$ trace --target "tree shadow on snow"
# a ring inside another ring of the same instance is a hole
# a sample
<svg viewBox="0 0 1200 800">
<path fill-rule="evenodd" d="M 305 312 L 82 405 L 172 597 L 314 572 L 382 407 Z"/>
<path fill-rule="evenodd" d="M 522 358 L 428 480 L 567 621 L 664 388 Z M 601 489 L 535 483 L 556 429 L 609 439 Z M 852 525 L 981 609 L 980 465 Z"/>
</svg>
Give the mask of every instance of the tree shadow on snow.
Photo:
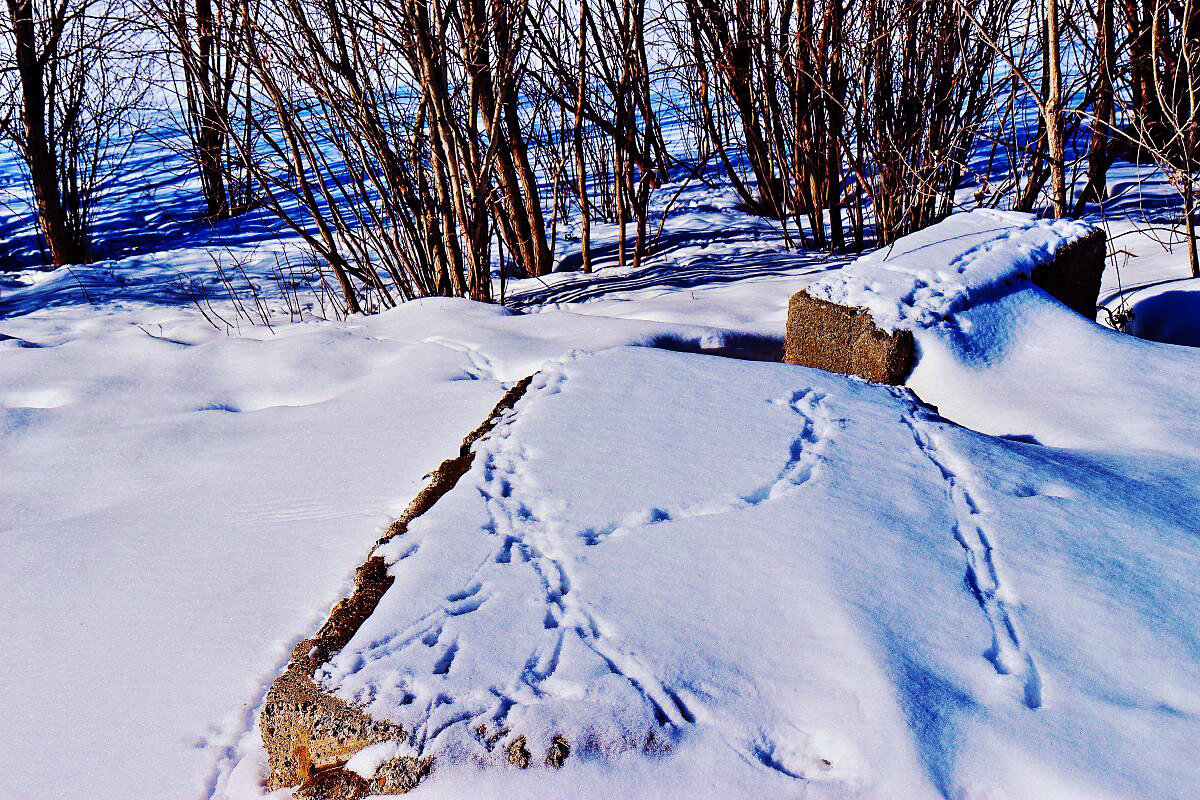
<svg viewBox="0 0 1200 800">
<path fill-rule="evenodd" d="M 689 289 L 709 285 L 780 276 L 813 274 L 841 267 L 853 259 L 854 255 L 831 256 L 822 252 L 802 250 L 768 250 L 745 247 L 766 238 L 760 237 L 732 239 L 726 231 L 682 232 L 670 235 L 665 233 L 648 266 L 632 270 L 615 270 L 617 259 L 617 243 L 607 243 L 591 248 L 594 272 L 509 295 L 505 300 L 506 307 L 520 309 L 549 304 L 584 302 L 616 293 L 650 289 Z M 734 245 L 733 249 L 707 254 L 700 248 L 709 243 L 727 243 Z M 569 268 L 578 269 L 582 257 L 577 252 L 561 263 Z"/>
</svg>

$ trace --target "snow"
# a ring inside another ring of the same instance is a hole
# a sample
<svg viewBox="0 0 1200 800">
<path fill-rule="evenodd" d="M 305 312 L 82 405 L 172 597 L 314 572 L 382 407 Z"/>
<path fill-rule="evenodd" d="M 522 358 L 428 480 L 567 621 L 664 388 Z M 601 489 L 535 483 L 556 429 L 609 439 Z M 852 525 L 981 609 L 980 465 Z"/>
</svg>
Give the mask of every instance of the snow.
<svg viewBox="0 0 1200 800">
<path fill-rule="evenodd" d="M 1116 249 L 1115 262 L 1106 274 L 1100 301 L 1109 314 L 1102 314 L 1101 321 L 1107 323 L 1109 315 L 1118 316 L 1133 312 L 1127 321 L 1127 330 L 1140 338 L 1172 344 L 1196 346 L 1200 343 L 1200 330 L 1196 328 L 1197 310 L 1196 306 L 1200 281 L 1191 277 L 1186 256 L 1186 245 L 1175 229 L 1133 220 L 1119 220 L 1108 224 L 1111 244 Z"/>
<path fill-rule="evenodd" d="M 303 314 L 289 313 L 275 259 L 300 252 L 258 214 L 210 228 L 189 221 L 182 172 L 153 201 L 131 193 L 104 222 L 103 260 L 69 270 L 7 272 L 0 286 L 0 622 L 6 733 L 0 740 L 0 798 L 262 798 L 266 764 L 256 724 L 259 704 L 294 643 L 316 629 L 379 534 L 512 383 L 541 369 L 536 387 L 479 451 L 472 473 L 387 551 L 399 582 L 349 648 L 324 667 L 325 686 L 417 731 L 414 741 L 364 750 L 350 766 L 363 772 L 398 752 L 438 754 L 438 765 L 416 797 L 1191 797 L 1200 772 L 1192 752 L 1200 717 L 1197 573 L 1200 493 L 1197 351 L 1148 339 L 1195 341 L 1184 315 L 1196 294 L 1180 252 L 1159 246 L 1162 220 L 1101 219 L 1119 252 L 1101 295 L 1108 309 L 1133 308 L 1134 339 L 1074 316 L 1023 280 L 1009 281 L 1084 227 L 998 212 L 964 213 L 889 250 L 857 261 L 786 249 L 778 225 L 739 213 L 726 188 L 695 186 L 678 196 L 651 259 L 637 271 L 614 267 L 615 229 L 595 226 L 599 272 L 506 282 L 508 309 L 456 300 L 419 300 L 375 317 L 322 321 L 320 288 L 299 275 Z M 878 319 L 914 329 L 921 357 L 909 385 L 934 413 L 905 392 L 785 365 L 713 357 L 768 358 L 779 350 L 789 295 L 816 280 L 813 290 L 871 305 Z M 475 740 L 472 725 L 497 719 L 529 736 L 533 766 L 519 772 Z M 257 291 L 272 325 L 237 315 L 209 251 L 226 266 L 244 259 L 249 275 L 232 287 L 248 305 Z M 1145 177 L 1127 165 L 1113 171 L 1120 214 L 1133 213 Z M 559 771 L 540 766 L 550 735 L 567 734 L 573 752 Z M 231 325 L 209 325 L 188 295 L 200 286 Z M 570 267 L 573 229 L 561 227 L 561 266 Z M 37 254 L 13 239 L 14 265 Z M 143 153 L 138 167 L 161 176 L 165 168 Z M 656 215 L 679 186 L 655 193 Z"/>
<path fill-rule="evenodd" d="M 617 226 L 596 224 L 592 232 L 596 273 L 586 275 L 576 272 L 560 272 L 544 277 L 507 282 L 506 305 L 533 312 L 559 308 L 577 314 L 691 325 L 698 322 L 748 336 L 781 340 L 790 296 L 814 276 L 846 266 L 851 257 L 787 248 L 783 229 L 777 222 L 749 216 L 737 208 L 737 199 L 730 190 L 696 187 L 681 194 L 660 237 L 653 239 L 647 264 L 637 269 L 615 265 Z M 672 196 L 683 187 L 666 186 L 658 194 Z"/>
<path fill-rule="evenodd" d="M 477 446 L 475 465 L 457 488 L 381 551 L 397 581 L 355 637 L 317 676 L 327 690 L 413 732 L 411 745 L 440 766 L 417 796 L 502 795 L 475 764 L 503 765 L 506 743 L 523 734 L 536 765 L 557 733 L 573 744 L 564 773 L 641 753 L 675 796 L 706 796 L 714 773 L 746 795 L 827 797 L 1056 796 L 1068 787 L 1088 797 L 1186 797 L 1200 701 L 1195 620 L 1200 597 L 1192 577 L 1200 564 L 1194 523 L 1200 488 L 1176 460 L 1057 450 L 972 433 L 924 410 L 902 392 L 802 368 L 622 347 L 547 367 L 505 423 Z M 474 732 L 479 724 L 510 732 L 493 748 Z M 609 787 L 581 783 L 572 796 L 600 797 Z"/>
<path fill-rule="evenodd" d="M 1107 230 L 1111 255 L 1109 266 L 1104 276 L 1100 296 L 1100 304 L 1114 311 L 1119 310 L 1122 303 L 1129 304 L 1146 292 L 1173 283 L 1191 279 L 1187 264 L 1185 241 L 1175 227 L 1152 224 L 1134 219 L 1117 218 L 1103 221 L 1103 225 Z"/>
<path fill-rule="evenodd" d="M 1200 345 L 1200 279 L 1193 278 L 1151 288 L 1138 294 L 1137 298 L 1130 308 L 1132 314 L 1130 332 L 1141 338 L 1159 342 L 1195 347 Z"/>
<path fill-rule="evenodd" d="M 368 319 L 248 327 L 227 337 L 185 307 L 69 305 L 3 320 L 0 361 L 0 527 L 9 543 L 0 573 L 1 635 L 8 646 L 0 666 L 11 730 L 38 730 L 38 736 L 12 736 L 0 753 L 0 797 L 208 796 L 231 768 L 262 697 L 295 642 L 318 625 L 333 602 L 346 593 L 354 569 L 370 545 L 419 489 L 422 476 L 453 452 L 513 382 L 575 348 L 646 344 L 701 350 L 724 348 L 732 333 L 715 328 L 605 319 L 556 311 L 529 316 L 462 300 L 425 300 Z"/>
<path fill-rule="evenodd" d="M 1091 232 L 1089 224 L 1071 219 L 1040 220 L 1031 215 L 987 209 L 979 209 L 954 216 L 862 257 L 845 268 L 813 281 L 805 288 L 810 295 L 841 305 L 868 309 L 877 326 L 888 331 L 929 327 L 1017 278 L 1027 277 L 1036 267 L 1048 261 L 1060 247 Z"/>
<path fill-rule="evenodd" d="M 61 332 L 25 320 L 5 321 L 4 331 L 28 338 L 0 342 L 0 526 L 6 543 L 0 590 L 4 654 L 0 661 L 7 727 L 0 771 L 0 797 L 198 797 L 210 794 L 220 761 L 252 721 L 259 701 L 299 632 L 320 622 L 327 607 L 343 593 L 366 540 L 395 516 L 429 470 L 496 401 L 496 385 L 455 379 L 470 367 L 462 356 L 437 345 L 406 344 L 318 326 L 299 326 L 265 339 L 219 336 L 201 323 L 168 321 L 150 337 L 122 314 L 84 313 Z M 396 380 L 399 365 L 419 380 Z"/>
<path fill-rule="evenodd" d="M 1196 350 L 1158 345 L 1105 329 L 1063 309 L 1036 287 L 1026 285 L 973 306 L 955 317 L 954 324 L 914 332 L 920 356 L 906 384 L 955 422 L 988 434 L 1017 436 L 1048 446 L 1117 451 L 1146 450 L 1176 454 L 1200 441 L 1200 418 L 1183 410 L 1200 408 L 1200 386 L 1180 377 L 1200 370 L 1200 354 Z"/>
</svg>

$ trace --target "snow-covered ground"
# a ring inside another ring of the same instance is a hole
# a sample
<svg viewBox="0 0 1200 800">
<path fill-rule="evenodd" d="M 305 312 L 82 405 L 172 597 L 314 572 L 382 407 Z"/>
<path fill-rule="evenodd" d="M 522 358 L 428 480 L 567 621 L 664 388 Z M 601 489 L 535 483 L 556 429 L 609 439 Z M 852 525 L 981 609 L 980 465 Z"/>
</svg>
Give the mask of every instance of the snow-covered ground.
<svg viewBox="0 0 1200 800">
<path fill-rule="evenodd" d="M 1112 313 L 1133 312 L 1128 321 L 1128 331 L 1150 340 L 1190 346 L 1200 346 L 1200 308 L 1197 304 L 1200 293 L 1200 280 L 1191 277 L 1187 267 L 1186 248 L 1177 231 L 1168 227 L 1119 220 L 1108 224 L 1114 255 L 1101 292 L 1101 304 Z M 1100 320 L 1105 323 L 1107 317 L 1102 313 Z"/>
<path fill-rule="evenodd" d="M 621 791 L 650 796 L 975 797 L 1185 797 L 1197 773 L 1187 758 L 1200 727 L 1200 664 L 1196 660 L 1199 556 L 1193 519 L 1200 509 L 1194 430 L 1180 431 L 1187 459 L 1050 448 L 977 434 L 931 414 L 901 391 L 801 368 L 641 349 L 612 349 L 545 367 L 507 422 L 479 445 L 473 472 L 404 534 L 381 549 L 397 582 L 358 634 L 317 676 L 326 689 L 413 732 L 412 749 L 441 760 L 417 796 L 609 796 L 605 762 L 617 761 Z M 474 764 L 506 765 L 506 744 L 520 734 L 537 763 L 558 734 L 572 743 L 572 755 L 558 775 L 543 767 L 495 782 Z M 475 730 L 508 730 L 497 747 Z"/>
<path fill-rule="evenodd" d="M 436 729 L 460 710 L 493 715 L 501 700 L 472 694 L 496 686 L 531 736 L 563 723 L 658 731 L 667 752 L 647 758 L 631 747 L 580 748 L 562 771 L 440 767 L 417 796 L 735 796 L 1190 797 L 1200 775 L 1191 753 L 1200 719 L 1197 569 L 1200 556 L 1200 465 L 1196 350 L 1110 333 L 1027 291 L 968 310 L 974 340 L 928 339 L 911 385 L 944 419 L 898 392 L 794 367 L 667 351 L 764 357 L 779 347 L 789 294 L 847 260 L 785 250 L 771 225 L 736 212 L 726 192 L 698 188 L 684 196 L 655 257 L 645 268 L 508 283 L 509 310 L 450 300 L 422 300 L 369 319 L 290 321 L 270 265 L 290 246 L 254 217 L 210 231 L 129 199 L 125 214 L 142 213 L 151 244 L 113 243 L 113 259 L 69 271 L 16 273 L 0 283 L 0 538 L 0 680 L 7 724 L 0 740 L 0 798 L 206 798 L 262 795 L 255 711 L 292 645 L 319 624 L 380 532 L 513 381 L 552 364 L 477 465 L 466 490 L 411 533 L 420 550 L 398 563 L 422 603 L 392 591 L 373 637 L 382 643 L 408 619 L 447 616 L 435 646 L 359 642 L 328 668 L 327 686 L 349 696 L 411 670 L 416 701 L 400 709 L 385 692 L 372 701 L 422 732 L 414 746 L 442 747 Z M 1133 304 L 1136 327 L 1177 320 L 1195 295 L 1180 248 L 1165 253 L 1143 228 L 1118 219 L 1107 223 L 1122 254 L 1105 278 L 1105 305 Z M 272 327 L 237 318 L 208 252 L 222 259 L 248 258 Z M 204 285 L 233 329 L 208 324 L 184 287 Z M 539 581 L 559 564 L 567 578 L 552 599 Z M 497 563 L 504 546 L 530 556 Z M 452 702 L 421 717 L 440 692 Z M 448 746 L 466 725 L 442 731 Z"/>
<path fill-rule="evenodd" d="M 484 416 L 510 382 L 578 344 L 596 348 L 664 340 L 675 346 L 720 345 L 722 331 L 556 313 L 525 317 L 463 301 L 425 301 L 351 323 L 304 323 L 235 336 L 220 334 L 187 310 L 66 308 L 4 320 L 0 345 L 0 526 L 6 541 L 0 633 L 7 644 L 0 666 L 11 730 L 40 732 L 16 736 L 3 748 L 0 797 L 201 796 L 212 788 L 217 764 L 254 716 L 254 709 L 295 640 L 312 628 L 342 593 L 366 548 L 416 493 L 424 473 L 437 465 Z"/>
<path fill-rule="evenodd" d="M 931 228 L 891 252 L 818 277 L 808 286 L 917 328 L 922 357 L 911 384 L 949 416 L 966 415 L 976 432 L 954 424 L 905 392 L 803 368 L 621 347 L 548 363 L 506 421 L 477 446 L 473 471 L 404 534 L 379 549 L 397 582 L 357 634 L 315 677 L 326 690 L 412 733 L 402 752 L 435 757 L 435 771 L 417 796 L 607 796 L 615 762 L 620 786 L 655 796 L 972 797 L 1184 797 L 1196 775 L 1184 762 L 1200 726 L 1198 546 L 1200 421 L 1172 409 L 1200 407 L 1200 389 L 1167 383 L 1200 367 L 1200 354 L 1106 331 L 1061 306 L 1018 276 L 1082 229 L 1075 223 L 1031 223 L 1027 218 L 984 211 Z M 559 735 L 574 748 L 566 767 L 492 779 L 518 735 L 537 761 Z M 1104 384 L 1138 368 L 1149 374 L 1115 402 Z M 381 744 L 355 760 L 366 776 L 395 747 Z M 1142 752 L 1149 736 L 1161 737 L 1153 755 Z"/>
</svg>

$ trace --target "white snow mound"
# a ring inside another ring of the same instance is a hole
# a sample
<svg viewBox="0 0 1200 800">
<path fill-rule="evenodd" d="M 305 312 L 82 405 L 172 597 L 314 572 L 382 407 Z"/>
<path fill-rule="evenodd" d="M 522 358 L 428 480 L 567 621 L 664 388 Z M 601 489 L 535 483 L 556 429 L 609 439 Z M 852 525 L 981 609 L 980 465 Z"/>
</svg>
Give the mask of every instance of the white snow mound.
<svg viewBox="0 0 1200 800">
<path fill-rule="evenodd" d="M 1014 279 L 1028 276 L 1035 268 L 1048 261 L 1060 247 L 1093 231 L 1089 224 L 1072 219 L 1048 220 L 1021 213 L 978 208 L 970 213 L 954 214 L 942 222 L 901 239 L 894 244 L 861 257 L 843 269 L 820 276 L 805 288 L 809 295 L 842 305 L 867 309 L 878 327 L 888 331 L 929 327 Z"/>
<path fill-rule="evenodd" d="M 478 448 L 473 468 L 438 504 L 382 550 L 396 582 L 350 643 L 316 674 L 325 689 L 413 732 L 410 746 L 439 762 L 416 796 L 611 796 L 616 785 L 644 797 L 1186 797 L 1200 778 L 1191 750 L 1200 732 L 1200 602 L 1195 459 L 1129 460 L 999 439 L 965 430 L 925 410 L 905 392 L 813 370 L 635 348 L 619 348 L 546 367 L 511 414 Z M 505 747 L 525 735 L 534 766 L 520 775 L 506 765 Z M 568 738 L 572 754 L 558 773 L 540 764 L 555 734 Z M 495 745 L 476 731 L 508 731 Z"/>
</svg>

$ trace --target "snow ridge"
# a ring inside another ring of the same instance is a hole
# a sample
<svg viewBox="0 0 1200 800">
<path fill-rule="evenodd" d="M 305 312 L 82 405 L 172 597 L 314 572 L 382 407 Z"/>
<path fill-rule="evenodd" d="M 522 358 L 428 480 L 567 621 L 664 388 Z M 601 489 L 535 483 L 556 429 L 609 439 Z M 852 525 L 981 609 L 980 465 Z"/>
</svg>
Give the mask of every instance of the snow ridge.
<svg viewBox="0 0 1200 800">
<path fill-rule="evenodd" d="M 495 365 L 490 357 L 478 348 L 466 342 L 457 340 L 442 336 L 431 336 L 423 339 L 424 343 L 432 344 L 445 347 L 466 357 L 470 365 L 466 372 L 470 379 L 477 380 L 492 380 L 504 385 L 504 382 L 499 379 Z"/>
</svg>

